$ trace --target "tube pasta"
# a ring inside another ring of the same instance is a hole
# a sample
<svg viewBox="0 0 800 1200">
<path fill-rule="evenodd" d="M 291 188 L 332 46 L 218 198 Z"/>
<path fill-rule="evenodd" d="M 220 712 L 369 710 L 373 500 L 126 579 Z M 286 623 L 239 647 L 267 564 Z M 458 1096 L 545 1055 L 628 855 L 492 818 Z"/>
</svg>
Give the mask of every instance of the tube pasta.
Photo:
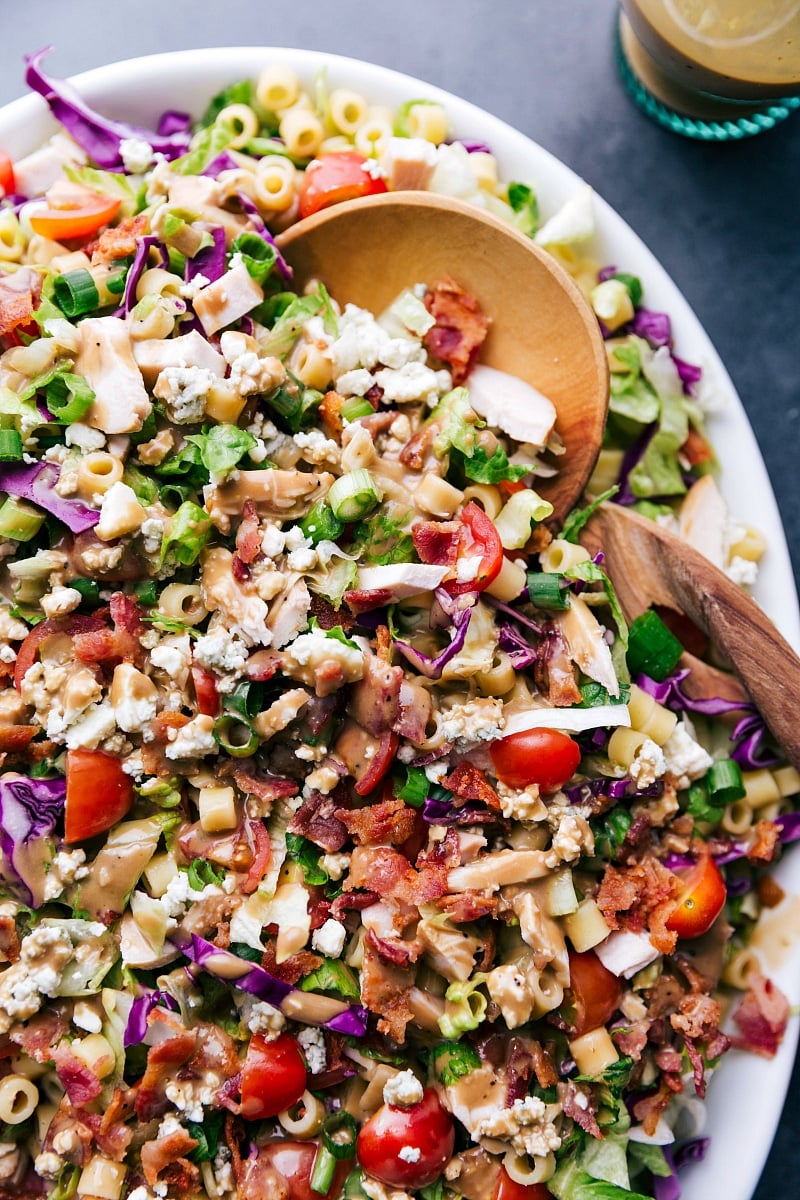
<svg viewBox="0 0 800 1200">
<path fill-rule="evenodd" d="M 281 1125 L 290 1135 L 301 1139 L 313 1137 L 321 1128 L 325 1115 L 324 1105 L 306 1089 L 293 1109 L 287 1110 L 278 1114 L 278 1120 Z M 297 1110 L 297 1116 L 292 1115 Z"/>
<path fill-rule="evenodd" d="M 167 619 L 184 621 L 194 625 L 198 623 L 207 615 L 208 611 L 203 600 L 202 590 L 199 584 L 191 584 L 173 583 L 166 586 L 160 595 L 158 609 L 159 614 Z"/>
<path fill-rule="evenodd" d="M 241 149 L 246 146 L 249 141 L 259 133 L 259 121 L 257 115 L 249 105 L 242 103 L 229 105 L 222 109 L 218 115 L 218 120 L 230 123 L 236 131 L 236 137 L 228 146 L 232 149 Z"/>
<path fill-rule="evenodd" d="M 339 153 L 352 150 L 352 144 L 349 138 L 343 134 L 335 134 L 323 139 L 318 152 L 328 154 Z"/>
<path fill-rule="evenodd" d="M 393 134 L 392 116 L 388 110 L 372 108 L 368 113 L 365 119 L 356 131 L 354 138 L 355 148 L 367 157 L 379 157 Z"/>
<path fill-rule="evenodd" d="M 118 1200 L 121 1194 L 127 1168 L 124 1164 L 116 1162 L 101 1155 L 94 1155 L 83 1169 L 77 1185 L 77 1196 L 82 1197 L 92 1197 L 98 1200 Z"/>
<path fill-rule="evenodd" d="M 745 526 L 737 538 L 730 544 L 729 551 L 731 557 L 738 557 L 753 562 L 759 562 L 766 549 L 766 539 L 762 532 L 751 526 Z"/>
<path fill-rule="evenodd" d="M 297 105 L 283 112 L 279 124 L 279 134 L 285 144 L 287 152 L 291 157 L 305 159 L 313 157 L 319 151 L 324 135 L 322 124 L 313 112 Z"/>
<path fill-rule="evenodd" d="M 290 159 L 282 155 L 268 155 L 261 159 L 256 166 L 253 187 L 253 198 L 258 207 L 270 211 L 283 211 L 291 205 L 297 191 L 297 171 Z"/>
<path fill-rule="evenodd" d="M 11 209 L 6 209 L 0 212 L 0 261 L 7 262 L 20 262 L 25 249 L 25 238 L 17 218 Z"/>
<path fill-rule="evenodd" d="M 300 341 L 293 350 L 290 359 L 290 370 L 307 386 L 323 391 L 331 382 L 333 367 L 330 358 L 319 349 L 314 343 L 307 341 Z"/>
<path fill-rule="evenodd" d="M 77 490 L 79 495 L 85 498 L 90 498 L 97 494 L 104 494 L 117 482 L 123 478 L 123 465 L 121 461 L 106 451 L 93 451 L 81 460 L 78 466 L 77 477 Z"/>
<path fill-rule="evenodd" d="M 722 973 L 723 980 L 729 985 L 740 990 L 747 990 L 750 985 L 750 980 L 753 975 L 761 973 L 762 967 L 757 955 L 747 947 L 734 950 Z"/>
<path fill-rule="evenodd" d="M 255 94 L 257 103 L 268 111 L 278 113 L 294 105 L 301 96 L 301 86 L 299 78 L 290 68 L 278 64 L 274 64 L 263 68 L 256 83 Z"/>
<path fill-rule="evenodd" d="M 465 493 L 445 480 L 429 472 L 423 479 L 414 492 L 414 501 L 417 507 L 435 517 L 442 519 L 451 517 L 465 498 Z"/>
<path fill-rule="evenodd" d="M 772 772 L 775 782 L 782 797 L 785 798 L 791 797 L 800 792 L 800 773 L 795 767 L 789 766 L 776 769 Z"/>
<path fill-rule="evenodd" d="M 169 300 L 169 295 L 149 295 L 137 305 L 133 312 L 129 327 L 131 340 L 142 341 L 152 339 L 160 340 L 170 336 L 174 330 L 176 317 L 175 300 Z"/>
<path fill-rule="evenodd" d="M 532 1014 L 535 1019 L 559 1007 L 563 999 L 564 989 L 549 969 L 545 968 L 542 972 L 529 971 L 527 977 L 527 984 L 533 1003 Z"/>
<path fill-rule="evenodd" d="M 601 911 L 595 901 L 590 898 L 585 898 L 578 906 L 577 911 L 562 918 L 566 933 L 578 954 L 590 949 L 605 939 L 611 931 Z"/>
<path fill-rule="evenodd" d="M 365 98 L 352 89 L 342 88 L 337 88 L 332 90 L 329 97 L 328 116 L 333 126 L 342 134 L 352 136 L 368 117 L 368 106 Z"/>
<path fill-rule="evenodd" d="M 20 1124 L 33 1115 L 39 1102 L 39 1090 L 31 1080 L 22 1074 L 12 1074 L 4 1077 L 0 1082 L 0 1121 L 10 1125 Z"/>
<path fill-rule="evenodd" d="M 503 506 L 503 499 L 498 488 L 492 485 L 480 484 L 472 484 L 464 490 L 464 502 L 475 500 L 492 520 L 498 515 Z"/>
<path fill-rule="evenodd" d="M 599 1027 L 569 1042 L 569 1049 L 582 1075 L 598 1076 L 620 1058 L 607 1030 L 603 1027 Z"/>
<path fill-rule="evenodd" d="M 583 547 L 560 538 L 555 538 L 540 554 L 540 563 L 543 571 L 551 573 L 563 573 L 580 562 L 587 560 L 591 556 Z"/>
<path fill-rule="evenodd" d="M 504 651 L 498 651 L 494 664 L 490 670 L 476 673 L 475 679 L 484 694 L 491 696 L 504 696 L 513 688 L 515 680 L 515 671 L 508 654 Z"/>
<path fill-rule="evenodd" d="M 178 276 L 159 267 L 144 270 L 136 286 L 136 296 L 138 301 L 149 295 L 154 295 L 158 296 L 171 295 L 179 297 L 184 281 Z"/>
<path fill-rule="evenodd" d="M 628 727 L 618 727 L 610 737 L 607 749 L 609 759 L 617 765 L 626 769 L 630 768 L 637 753 L 646 740 L 646 735 L 642 732 Z"/>
<path fill-rule="evenodd" d="M 445 111 L 441 105 L 436 104 L 421 103 L 411 105 L 408 112 L 408 125 L 410 137 L 419 137 L 438 145 L 446 139 L 449 131 L 449 122 Z"/>
<path fill-rule="evenodd" d="M 753 809 L 745 798 L 726 806 L 720 820 L 720 825 L 726 832 L 737 835 L 743 834 L 753 826 Z"/>
<path fill-rule="evenodd" d="M 662 747 L 674 731 L 677 724 L 677 715 L 658 703 L 653 697 L 636 685 L 631 686 L 631 696 L 628 706 L 632 729 L 643 734 Z"/>
<path fill-rule="evenodd" d="M 504 1169 L 511 1179 L 523 1186 L 532 1185 L 545 1182 L 551 1178 L 555 1170 L 555 1161 L 554 1154 L 550 1153 L 541 1157 L 537 1156 L 532 1159 L 525 1156 L 519 1156 L 510 1150 L 505 1156 L 503 1163 Z"/>
<path fill-rule="evenodd" d="M 745 789 L 745 801 L 753 810 L 762 808 L 768 804 L 780 801 L 782 797 L 781 792 L 773 775 L 767 768 L 743 773 L 743 782 Z"/>
<path fill-rule="evenodd" d="M 492 154 L 485 152 L 474 152 L 469 154 L 469 165 L 478 184 L 485 191 L 494 192 L 498 183 L 498 173 L 496 160 Z"/>
</svg>

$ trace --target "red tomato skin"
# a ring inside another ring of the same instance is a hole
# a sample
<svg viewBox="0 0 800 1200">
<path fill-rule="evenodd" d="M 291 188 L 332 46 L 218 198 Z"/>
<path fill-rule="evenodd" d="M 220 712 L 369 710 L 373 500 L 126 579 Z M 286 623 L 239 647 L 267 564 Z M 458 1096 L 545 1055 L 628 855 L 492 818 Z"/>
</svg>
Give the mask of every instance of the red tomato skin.
<svg viewBox="0 0 800 1200">
<path fill-rule="evenodd" d="M 469 558 L 481 553 L 481 561 L 477 576 L 472 580 L 445 579 L 441 585 L 451 594 L 458 595 L 468 592 L 485 590 L 499 574 L 502 568 L 504 556 L 502 543 L 493 522 L 477 503 L 470 501 L 461 512 L 460 517 L 462 527 L 460 532 L 458 558 Z"/>
<path fill-rule="evenodd" d="M 574 740 L 560 731 L 547 729 L 531 729 L 496 740 L 490 744 L 490 755 L 497 774 L 505 785 L 521 789 L 536 782 L 545 793 L 557 790 L 570 779 L 577 769 L 581 756 L 580 749 Z"/>
<path fill-rule="evenodd" d="M 437 1179 L 452 1155 L 454 1143 L 454 1128 L 452 1119 L 443 1107 L 436 1092 L 430 1088 L 425 1088 L 421 1102 L 408 1108 L 385 1104 L 363 1125 L 358 1136 L 357 1150 L 358 1160 L 367 1173 L 388 1186 L 400 1188 L 422 1188 Z M 404 1146 L 412 1146 L 420 1151 L 419 1161 L 408 1162 L 398 1156 Z"/>
<path fill-rule="evenodd" d="M 306 1087 L 307 1077 L 306 1065 L 297 1041 L 289 1034 L 284 1033 L 272 1041 L 266 1041 L 260 1034 L 254 1034 L 249 1044 L 242 1075 L 241 1102 L 241 1115 L 247 1119 L 255 1120 L 276 1116 L 298 1102 Z"/>
<path fill-rule="evenodd" d="M 132 778 L 123 772 L 121 759 L 100 750 L 77 749 L 67 751 L 65 819 L 65 841 L 70 844 L 87 840 L 110 829 L 127 814 L 132 806 L 134 797 Z"/>
<path fill-rule="evenodd" d="M 0 194 L 8 196 L 16 193 L 16 184 L 12 160 L 9 155 L 0 150 Z"/>
<path fill-rule="evenodd" d="M 578 1037 L 594 1029 L 604 1026 L 619 1006 L 622 996 L 622 989 L 619 979 L 604 966 L 596 954 L 591 950 L 580 953 L 570 949 L 569 954 L 570 984 L 569 989 L 572 993 L 575 1013 L 569 1033 L 569 1037 Z"/>
<path fill-rule="evenodd" d="M 213 672 L 197 663 L 193 663 L 191 669 L 192 678 L 199 714 L 215 717 L 219 715 L 221 708 L 220 697 L 217 685 L 217 679 Z"/>
<path fill-rule="evenodd" d="M 119 210 L 122 201 L 76 184 L 59 181 L 46 195 L 50 207 L 31 213 L 30 222 L 34 232 L 44 237 L 59 241 L 83 238 L 95 233 L 110 222 Z"/>
<path fill-rule="evenodd" d="M 705 854 L 694 867 L 679 876 L 684 886 L 677 900 L 675 909 L 666 922 L 667 929 L 677 933 L 680 938 L 690 939 L 701 936 L 709 930 L 723 909 L 727 894 L 724 878 L 710 854 Z"/>
<path fill-rule="evenodd" d="M 370 161 L 356 151 L 344 151 L 325 154 L 313 160 L 306 169 L 299 190 L 299 216 L 304 218 L 334 204 L 347 200 L 384 193 L 388 190 L 385 181 L 379 177 L 375 178 L 363 167 Z"/>
<path fill-rule="evenodd" d="M 336 1200 L 340 1195 L 343 1184 L 353 1165 L 353 1159 L 344 1160 L 338 1165 L 331 1188 L 324 1195 L 313 1191 L 310 1186 L 310 1180 L 318 1147 L 318 1141 L 279 1141 L 268 1144 L 261 1149 L 260 1157 L 268 1162 L 284 1179 L 288 1186 L 287 1200 Z"/>
<path fill-rule="evenodd" d="M 510 1177 L 504 1167 L 501 1167 L 496 1186 L 492 1196 L 492 1200 L 552 1200 L 552 1194 L 547 1188 L 545 1184 L 522 1184 L 517 1182 Z"/>
</svg>

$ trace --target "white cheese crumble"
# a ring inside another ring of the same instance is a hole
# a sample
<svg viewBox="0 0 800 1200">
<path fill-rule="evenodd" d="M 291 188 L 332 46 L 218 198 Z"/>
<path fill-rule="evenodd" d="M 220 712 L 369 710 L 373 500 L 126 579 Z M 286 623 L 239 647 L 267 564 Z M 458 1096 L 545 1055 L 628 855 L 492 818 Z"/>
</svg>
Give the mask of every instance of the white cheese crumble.
<svg viewBox="0 0 800 1200">
<path fill-rule="evenodd" d="M 398 1158 L 405 1162 L 411 1163 L 415 1163 L 419 1161 L 421 1156 L 421 1150 L 417 1147 L 409 1145 L 404 1145 L 398 1152 Z"/>
<path fill-rule="evenodd" d="M 477 1137 L 496 1138 L 510 1142 L 518 1154 L 543 1157 L 560 1147 L 561 1139 L 553 1122 L 547 1119 L 547 1106 L 540 1098 L 527 1096 L 521 1099 L 516 1099 L 511 1107 L 500 1109 L 480 1121 L 475 1130 Z"/>
<path fill-rule="evenodd" d="M 493 697 L 470 700 L 462 704 L 456 704 L 440 714 L 439 728 L 445 739 L 459 749 L 463 749 L 482 741 L 491 741 L 501 736 L 504 726 L 503 705 L 502 700 Z"/>
<path fill-rule="evenodd" d="M 330 918 L 318 929 L 312 934 L 312 948 L 327 957 L 338 958 L 341 954 L 346 940 L 347 932 L 345 926 L 337 920 Z"/>
<path fill-rule="evenodd" d="M 313 1027 L 307 1027 L 298 1032 L 297 1039 L 304 1052 L 309 1072 L 313 1075 L 322 1073 L 326 1069 L 327 1059 L 324 1036 L 320 1029 Z"/>
<path fill-rule="evenodd" d="M 84 878 L 88 875 L 88 869 L 85 865 L 86 855 L 82 849 L 77 848 L 71 851 L 61 850 L 56 854 L 50 865 L 45 882 L 44 895 L 44 900 L 49 901 L 57 899 L 68 884 Z"/>
<path fill-rule="evenodd" d="M 397 1107 L 411 1107 L 419 1103 L 423 1097 L 423 1086 L 411 1070 L 407 1069 L 399 1072 L 388 1080 L 383 1089 L 383 1099 L 385 1103 Z"/>
<path fill-rule="evenodd" d="M 679 790 L 689 787 L 690 783 L 706 774 L 713 763 L 712 757 L 692 737 L 688 724 L 685 720 L 678 723 L 662 749 L 665 760 L 665 772 L 673 780 L 675 788 Z"/>
<path fill-rule="evenodd" d="M 638 749 L 629 768 L 629 773 L 637 788 L 642 789 L 648 787 L 664 775 L 666 768 L 666 760 L 662 748 L 648 737 Z"/>
</svg>

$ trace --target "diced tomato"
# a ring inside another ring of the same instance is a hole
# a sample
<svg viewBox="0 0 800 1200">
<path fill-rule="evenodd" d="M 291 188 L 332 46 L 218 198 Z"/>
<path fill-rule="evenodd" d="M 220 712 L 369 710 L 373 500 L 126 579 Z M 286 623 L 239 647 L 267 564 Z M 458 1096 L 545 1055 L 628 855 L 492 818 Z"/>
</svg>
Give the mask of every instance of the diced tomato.
<svg viewBox="0 0 800 1200">
<path fill-rule="evenodd" d="M 432 1088 L 425 1088 L 422 1100 L 407 1108 L 384 1103 L 362 1127 L 358 1135 L 357 1150 L 359 1162 L 367 1173 L 390 1187 L 410 1189 L 422 1188 L 436 1180 L 452 1155 L 454 1143 L 454 1128 L 452 1119 L 440 1102 L 437 1094 Z M 407 1146 L 419 1152 L 414 1162 L 399 1154 Z"/>
<path fill-rule="evenodd" d="M 680 938 L 696 938 L 707 932 L 722 911 L 726 898 L 726 887 L 722 874 L 710 854 L 705 853 L 693 867 L 684 872 L 676 872 L 685 886 L 678 898 L 675 908 L 666 923 L 668 929 L 677 933 Z"/>
<path fill-rule="evenodd" d="M 65 841 L 69 844 L 85 841 L 111 828 L 127 814 L 133 803 L 133 779 L 123 771 L 121 759 L 102 750 L 77 749 L 67 751 L 66 776 Z"/>
<path fill-rule="evenodd" d="M 399 742 L 398 734 L 390 731 L 381 736 L 379 745 L 366 771 L 358 780 L 355 786 L 355 791 L 362 796 L 367 796 L 375 789 L 387 774 L 394 761 Z"/>
<path fill-rule="evenodd" d="M 714 451 L 705 437 L 695 429 L 691 428 L 684 443 L 680 448 L 680 455 L 692 466 L 697 466 L 712 461 L 714 457 Z"/>
<path fill-rule="evenodd" d="M 0 150 L 0 194 L 5 195 L 13 195 L 16 191 L 16 184 L 12 160 L 9 155 Z"/>
<path fill-rule="evenodd" d="M 444 579 L 442 586 L 453 595 L 483 590 L 498 576 L 503 564 L 503 546 L 494 524 L 479 505 L 471 501 L 463 508 L 458 522 L 420 522 L 411 530 L 415 548 L 424 563 L 452 566 L 453 575 Z M 470 560 L 475 560 L 473 569 L 468 572 L 470 578 L 458 579 L 459 564 L 464 564 Z"/>
<path fill-rule="evenodd" d="M 569 950 L 570 983 L 567 994 L 567 1001 L 571 995 L 573 1013 L 569 1029 L 569 1036 L 576 1037 L 605 1025 L 618 1007 L 622 996 L 620 980 L 604 966 L 596 954 L 591 950 L 581 953 Z"/>
<path fill-rule="evenodd" d="M 197 663 L 193 663 L 191 670 L 199 714 L 217 717 L 220 711 L 220 697 L 216 677 L 211 671 Z"/>
<path fill-rule="evenodd" d="M 301 218 L 309 216 L 331 205 L 347 200 L 384 193 L 388 190 L 384 178 L 374 176 L 368 168 L 369 159 L 355 151 L 343 151 L 324 154 L 310 162 L 304 173 L 299 190 L 299 214 Z"/>
<path fill-rule="evenodd" d="M 329 1190 L 323 1194 L 312 1190 L 310 1184 L 315 1159 L 318 1149 L 318 1144 L 316 1140 L 298 1142 L 281 1140 L 264 1145 L 260 1151 L 260 1158 L 267 1161 L 284 1179 L 288 1187 L 287 1200 L 336 1200 L 340 1195 L 343 1183 L 352 1168 L 352 1160 L 343 1159 L 337 1166 L 333 1182 Z"/>
<path fill-rule="evenodd" d="M 501 1167 L 492 1200 L 552 1200 L 552 1194 L 547 1188 L 545 1184 L 522 1184 L 512 1179 L 507 1172 L 505 1167 Z"/>
<path fill-rule="evenodd" d="M 78 634 L 98 631 L 103 628 L 103 622 L 96 617 L 80 614 L 73 614 L 66 618 L 49 618 L 36 625 L 24 639 L 18 652 L 14 670 L 14 683 L 17 690 L 21 689 L 22 682 L 29 668 L 36 660 L 41 645 L 48 638 L 56 634 L 62 633 L 72 636 Z"/>
<path fill-rule="evenodd" d="M 573 776 L 580 762 L 580 749 L 574 740 L 560 731 L 540 728 L 518 732 L 490 743 L 490 755 L 497 775 L 508 787 L 523 788 L 535 783 L 546 793 L 556 791 Z"/>
<path fill-rule="evenodd" d="M 85 238 L 95 233 L 111 221 L 120 208 L 121 200 L 96 192 L 77 184 L 59 181 L 47 193 L 48 207 L 32 213 L 30 217 L 31 226 L 37 234 L 58 241 Z"/>
<path fill-rule="evenodd" d="M 275 1116 L 296 1104 L 306 1088 L 307 1068 L 299 1044 L 290 1034 L 285 1033 L 270 1042 L 258 1033 L 251 1037 L 242 1074 L 241 1101 L 241 1113 L 246 1119 L 259 1120 Z"/>
</svg>

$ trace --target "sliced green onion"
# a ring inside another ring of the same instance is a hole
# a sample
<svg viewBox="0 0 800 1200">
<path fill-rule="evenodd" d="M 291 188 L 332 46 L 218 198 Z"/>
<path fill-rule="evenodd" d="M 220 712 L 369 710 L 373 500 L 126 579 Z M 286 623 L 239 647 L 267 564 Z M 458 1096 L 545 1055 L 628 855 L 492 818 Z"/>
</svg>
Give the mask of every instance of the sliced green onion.
<svg viewBox="0 0 800 1200">
<path fill-rule="evenodd" d="M 93 580 L 79 577 L 70 580 L 68 585 L 81 594 L 82 602 L 90 604 L 98 604 L 100 599 L 100 589 L 98 583 Z"/>
<path fill-rule="evenodd" d="M 352 1157 L 356 1151 L 357 1127 L 355 1119 L 348 1111 L 341 1109 L 327 1117 L 322 1126 L 321 1135 L 324 1147 L 332 1154 L 335 1159 L 343 1159 Z"/>
<path fill-rule="evenodd" d="M 363 397 L 350 397 L 344 401 L 341 407 L 340 412 L 341 417 L 346 421 L 351 422 L 361 417 L 373 415 L 375 410 L 368 400 Z"/>
<path fill-rule="evenodd" d="M 134 588 L 134 593 L 137 599 L 142 605 L 150 607 L 156 605 L 158 598 L 158 591 L 156 583 L 152 580 L 148 580 L 137 584 Z"/>
<path fill-rule="evenodd" d="M 568 592 L 569 582 L 562 574 L 541 572 L 529 572 L 527 578 L 528 593 L 532 603 L 538 608 L 556 610 L 565 610 L 569 608 L 570 601 Z"/>
<path fill-rule="evenodd" d="M 109 276 L 105 282 L 105 287 L 107 291 L 113 295 L 121 295 L 125 289 L 127 271 L 121 271 L 116 274 Z"/>
<path fill-rule="evenodd" d="M 706 779 L 708 802 L 716 807 L 724 807 L 744 797 L 746 793 L 741 769 L 738 763 L 729 758 L 715 761 L 709 770 Z"/>
<path fill-rule="evenodd" d="M 336 517 L 345 522 L 349 522 L 361 519 L 374 509 L 380 501 L 381 496 L 370 472 L 362 468 L 348 473 L 335 480 L 328 493 L 328 502 Z"/>
<path fill-rule="evenodd" d="M 91 274 L 85 267 L 54 277 L 54 293 L 55 301 L 68 318 L 74 318 L 96 310 L 99 304 L 99 292 Z"/>
<path fill-rule="evenodd" d="M 300 527 L 305 537 L 310 539 L 314 545 L 324 540 L 336 540 L 344 530 L 344 523 L 336 517 L 328 504 L 324 501 L 317 501 L 300 523 Z"/>
<path fill-rule="evenodd" d="M 423 769 L 411 766 L 405 766 L 406 778 L 404 782 L 396 781 L 393 788 L 395 797 L 402 799 L 411 806 L 417 808 L 421 808 L 430 791 L 430 783 Z"/>
<path fill-rule="evenodd" d="M 213 728 L 213 736 L 218 745 L 233 757 L 248 757 L 254 754 L 260 743 L 258 735 L 247 723 L 233 716 L 223 716 L 217 719 Z"/>
<path fill-rule="evenodd" d="M 322 1195 L 326 1195 L 332 1186 L 337 1164 L 337 1159 L 327 1148 L 324 1144 L 320 1143 L 315 1157 L 310 1180 L 310 1186 L 311 1190 Z"/>
<path fill-rule="evenodd" d="M 14 428 L 0 428 L 0 462 L 20 462 L 23 458 L 23 446 L 21 434 Z"/>
<path fill-rule="evenodd" d="M 654 611 L 649 610 L 636 617 L 629 627 L 629 639 L 627 651 L 627 663 L 632 675 L 642 673 L 657 681 L 662 681 L 673 671 L 683 651 L 683 646 Z"/>
<path fill-rule="evenodd" d="M 46 513 L 36 507 L 14 497 L 9 496 L 0 507 L 0 536 L 19 542 L 25 542 L 31 540 L 39 531 L 44 522 Z M 0 429 L 0 434 L 7 432 Z"/>
<path fill-rule="evenodd" d="M 46 405 L 54 419 L 63 424 L 69 424 L 80 421 L 85 417 L 95 400 L 95 394 L 82 375 L 65 373 L 52 379 L 46 389 Z"/>
</svg>

